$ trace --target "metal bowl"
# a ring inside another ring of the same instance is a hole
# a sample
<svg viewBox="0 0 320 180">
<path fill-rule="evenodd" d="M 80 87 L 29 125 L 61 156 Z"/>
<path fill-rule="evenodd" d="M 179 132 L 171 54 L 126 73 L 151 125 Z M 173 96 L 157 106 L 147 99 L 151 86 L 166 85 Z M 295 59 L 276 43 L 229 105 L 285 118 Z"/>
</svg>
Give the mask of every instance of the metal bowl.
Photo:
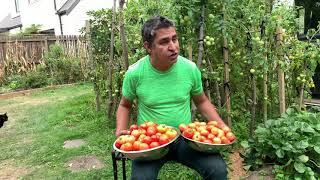
<svg viewBox="0 0 320 180">
<path fill-rule="evenodd" d="M 209 153 L 216 153 L 224 151 L 230 148 L 232 144 L 236 142 L 236 140 L 235 140 L 229 144 L 213 144 L 200 142 L 190 139 L 186 137 L 185 137 L 181 134 L 186 143 L 193 149 L 197 151 Z"/>
<path fill-rule="evenodd" d="M 176 128 L 169 126 L 167 127 L 172 128 L 176 130 L 178 134 L 177 135 L 177 136 L 168 143 L 151 149 L 138 151 L 125 151 L 121 150 L 115 146 L 115 142 L 114 141 L 113 146 L 114 150 L 115 150 L 121 153 L 128 158 L 132 160 L 143 161 L 147 161 L 156 160 L 161 158 L 165 156 L 169 151 L 169 145 L 177 139 L 180 135 L 180 131 Z"/>
</svg>

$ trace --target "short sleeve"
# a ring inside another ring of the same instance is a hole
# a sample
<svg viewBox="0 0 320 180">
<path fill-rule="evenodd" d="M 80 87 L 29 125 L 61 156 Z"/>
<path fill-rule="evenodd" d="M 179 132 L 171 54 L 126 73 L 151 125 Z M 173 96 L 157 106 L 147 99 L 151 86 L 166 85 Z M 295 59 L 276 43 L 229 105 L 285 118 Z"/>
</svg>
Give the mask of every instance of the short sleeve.
<svg viewBox="0 0 320 180">
<path fill-rule="evenodd" d="M 132 72 L 128 71 L 127 71 L 124 78 L 122 88 L 122 95 L 127 99 L 131 101 L 133 101 L 136 97 L 136 83 L 137 81 L 135 80 L 133 75 Z"/>
<path fill-rule="evenodd" d="M 191 90 L 191 95 L 200 95 L 203 91 L 202 83 L 201 74 L 200 70 L 196 67 L 193 70 L 193 86 Z"/>
</svg>

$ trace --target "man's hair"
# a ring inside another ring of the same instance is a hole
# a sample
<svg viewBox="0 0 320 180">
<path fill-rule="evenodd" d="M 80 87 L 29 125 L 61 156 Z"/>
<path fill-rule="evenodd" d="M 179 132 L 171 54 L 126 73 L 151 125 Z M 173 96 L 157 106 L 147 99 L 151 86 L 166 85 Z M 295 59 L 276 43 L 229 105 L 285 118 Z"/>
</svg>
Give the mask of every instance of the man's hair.
<svg viewBox="0 0 320 180">
<path fill-rule="evenodd" d="M 155 16 L 146 21 L 143 26 L 141 30 L 141 33 L 143 42 L 147 42 L 151 45 L 153 42 L 156 34 L 156 30 L 163 28 L 175 27 L 173 22 L 170 20 L 162 16 Z"/>
</svg>

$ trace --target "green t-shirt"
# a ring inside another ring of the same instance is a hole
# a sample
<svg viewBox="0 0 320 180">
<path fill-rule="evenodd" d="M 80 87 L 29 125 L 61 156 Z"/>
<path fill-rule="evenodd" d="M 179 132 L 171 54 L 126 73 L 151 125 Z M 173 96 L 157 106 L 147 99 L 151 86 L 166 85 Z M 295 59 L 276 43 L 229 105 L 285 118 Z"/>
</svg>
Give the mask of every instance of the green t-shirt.
<svg viewBox="0 0 320 180">
<path fill-rule="evenodd" d="M 130 66 L 125 75 L 124 82 L 123 80 L 122 94 L 125 98 L 132 101 L 137 98 L 138 108 L 138 124 L 141 124 L 146 121 L 152 121 L 160 124 L 164 124 L 176 127 L 181 123 L 185 123 L 187 124 L 191 122 L 190 96 L 195 95 L 200 95 L 203 91 L 201 78 L 201 74 L 195 63 L 183 57 L 179 56 L 176 63 L 168 70 L 164 72 L 156 70 L 151 64 L 149 56 L 146 56 Z"/>
</svg>

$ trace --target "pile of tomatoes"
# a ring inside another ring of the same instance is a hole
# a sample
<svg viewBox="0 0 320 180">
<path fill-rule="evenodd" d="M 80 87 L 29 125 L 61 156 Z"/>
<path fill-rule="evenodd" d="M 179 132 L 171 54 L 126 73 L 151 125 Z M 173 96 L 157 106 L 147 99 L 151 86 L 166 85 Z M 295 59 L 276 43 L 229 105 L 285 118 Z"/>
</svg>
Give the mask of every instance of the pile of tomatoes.
<svg viewBox="0 0 320 180">
<path fill-rule="evenodd" d="M 115 146 L 119 149 L 125 151 L 138 151 L 152 149 L 162 145 L 168 144 L 170 142 L 178 136 L 178 132 L 174 129 L 170 127 L 163 124 L 159 125 L 153 122 L 145 122 L 139 126 L 135 124 L 130 126 L 130 130 L 128 135 L 123 135 L 119 136 L 115 142 Z"/>
<path fill-rule="evenodd" d="M 179 128 L 182 134 L 185 138 L 191 139 L 195 141 L 200 142 L 211 144 L 229 144 L 233 142 L 236 138 L 234 134 L 232 133 L 230 128 L 226 126 L 222 125 L 216 121 L 210 121 L 208 122 L 194 122 L 187 125 L 185 124 L 181 124 L 180 123 Z"/>
</svg>

